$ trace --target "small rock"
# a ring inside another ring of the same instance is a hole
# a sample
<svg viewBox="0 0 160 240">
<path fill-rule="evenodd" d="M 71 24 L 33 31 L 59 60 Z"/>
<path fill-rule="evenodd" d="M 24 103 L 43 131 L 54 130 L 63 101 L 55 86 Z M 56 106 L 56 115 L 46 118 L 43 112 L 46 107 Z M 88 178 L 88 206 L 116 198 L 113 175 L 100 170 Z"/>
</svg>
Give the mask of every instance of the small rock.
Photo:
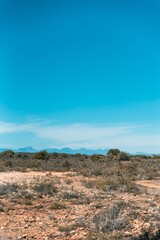
<svg viewBox="0 0 160 240">
<path fill-rule="evenodd" d="M 4 209 L 2 205 L 0 205 L 0 212 L 4 212 Z"/>
<path fill-rule="evenodd" d="M 29 228 L 29 226 L 30 225 L 26 224 L 25 223 L 24 228 Z"/>
<path fill-rule="evenodd" d="M 151 227 L 150 223 L 145 223 L 143 226 L 143 230 L 147 232 L 149 231 Z"/>
</svg>

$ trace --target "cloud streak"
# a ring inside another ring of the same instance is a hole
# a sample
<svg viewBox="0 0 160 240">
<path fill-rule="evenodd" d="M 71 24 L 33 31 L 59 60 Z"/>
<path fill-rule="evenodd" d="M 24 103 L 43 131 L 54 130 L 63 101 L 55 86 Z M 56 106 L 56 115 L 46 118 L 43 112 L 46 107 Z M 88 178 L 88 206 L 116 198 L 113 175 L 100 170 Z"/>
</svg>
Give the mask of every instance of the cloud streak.
<svg viewBox="0 0 160 240">
<path fill-rule="evenodd" d="M 50 124 L 50 125 L 45 122 L 21 124 L 10 123 L 4 122 L 0 122 L 0 134 L 8 134 L 24 133 L 24 138 L 26 133 L 30 132 L 34 134 L 34 140 L 36 143 L 40 142 L 44 139 L 47 139 L 50 143 L 49 147 L 64 147 L 79 148 L 84 147 L 92 149 L 97 148 L 113 148 L 115 147 L 123 149 L 127 151 L 156 151 L 160 151 L 160 132 L 156 131 L 156 126 L 143 124 L 138 125 L 132 124 L 117 124 L 113 125 L 103 124 L 72 124 L 58 125 Z M 34 144 L 33 140 L 31 139 L 30 145 Z M 9 142 L 9 136 L 8 138 L 8 144 Z"/>
<path fill-rule="evenodd" d="M 0 122 L 0 134 L 9 133 L 19 132 L 24 131 L 24 132 L 27 131 L 33 130 L 33 124 L 19 124 L 4 122 Z"/>
</svg>

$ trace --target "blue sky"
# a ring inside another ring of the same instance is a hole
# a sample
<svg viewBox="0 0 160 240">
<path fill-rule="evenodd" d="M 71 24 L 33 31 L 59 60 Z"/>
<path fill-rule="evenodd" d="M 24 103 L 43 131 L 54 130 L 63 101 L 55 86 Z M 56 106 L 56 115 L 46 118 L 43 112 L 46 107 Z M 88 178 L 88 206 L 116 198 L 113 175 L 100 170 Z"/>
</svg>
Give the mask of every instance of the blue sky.
<svg viewBox="0 0 160 240">
<path fill-rule="evenodd" d="M 83 1 L 23 0 L 0 0 L 0 86 L 1 90 L 0 97 L 0 147 L 21 147 L 30 145 L 36 148 L 41 149 L 48 147 L 68 147 L 77 148 L 81 147 L 96 148 L 104 148 L 117 147 L 127 151 L 137 151 L 160 152 L 160 96 L 159 92 L 160 86 L 160 0 L 129 0 Z"/>
</svg>

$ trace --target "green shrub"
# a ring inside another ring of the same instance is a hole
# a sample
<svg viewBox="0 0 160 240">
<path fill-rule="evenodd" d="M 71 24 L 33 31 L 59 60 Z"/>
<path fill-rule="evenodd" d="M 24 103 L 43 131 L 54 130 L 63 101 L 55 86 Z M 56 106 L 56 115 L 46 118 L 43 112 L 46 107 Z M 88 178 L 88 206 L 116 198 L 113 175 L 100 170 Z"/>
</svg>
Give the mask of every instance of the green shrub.
<svg viewBox="0 0 160 240">
<path fill-rule="evenodd" d="M 118 149 L 110 149 L 107 154 L 108 155 L 118 155 L 120 152 L 120 150 Z"/>
<path fill-rule="evenodd" d="M 28 156 L 28 154 L 26 153 L 17 153 L 17 157 L 19 158 L 26 159 Z"/>
<path fill-rule="evenodd" d="M 98 161 L 100 159 L 100 155 L 96 154 L 92 154 L 94 155 L 91 155 L 91 160 L 94 161 Z"/>
<path fill-rule="evenodd" d="M 116 160 L 121 161 L 128 161 L 129 159 L 129 158 L 128 154 L 122 151 L 117 155 L 117 156 Z"/>
<path fill-rule="evenodd" d="M 110 149 L 107 154 L 107 155 L 111 160 L 124 161 L 128 161 L 129 159 L 129 158 L 128 154 L 124 152 L 119 150 L 120 149 Z"/>
<path fill-rule="evenodd" d="M 48 155 L 47 151 L 42 151 L 34 153 L 32 158 L 34 159 L 47 160 L 49 159 L 49 153 Z"/>
<path fill-rule="evenodd" d="M 3 151 L 1 154 L 1 156 L 8 157 L 8 158 L 12 158 L 14 156 L 14 152 L 11 150 L 5 150 L 7 151 Z"/>
<path fill-rule="evenodd" d="M 68 156 L 68 154 L 66 153 L 62 153 L 60 154 L 61 158 L 67 158 Z"/>
<path fill-rule="evenodd" d="M 51 158 L 55 159 L 56 158 L 58 157 L 58 153 L 56 152 L 55 152 L 51 154 L 50 157 Z"/>
</svg>

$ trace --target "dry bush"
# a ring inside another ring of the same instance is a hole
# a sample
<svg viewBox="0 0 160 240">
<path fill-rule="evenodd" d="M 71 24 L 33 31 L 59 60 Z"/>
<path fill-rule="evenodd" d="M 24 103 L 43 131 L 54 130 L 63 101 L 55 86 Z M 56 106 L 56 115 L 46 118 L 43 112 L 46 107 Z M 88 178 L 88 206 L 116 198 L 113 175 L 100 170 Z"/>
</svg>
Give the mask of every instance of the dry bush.
<svg viewBox="0 0 160 240">
<path fill-rule="evenodd" d="M 151 234 L 148 232 L 146 232 L 142 235 L 138 237 L 134 238 L 131 239 L 134 240 L 160 240 L 160 230 L 158 230 L 155 234 Z"/>
<path fill-rule="evenodd" d="M 55 182 L 54 178 L 42 177 L 43 178 L 38 178 L 31 183 L 31 188 L 35 191 L 43 195 L 48 195 L 52 196 L 56 194 L 58 190 Z"/>
<path fill-rule="evenodd" d="M 105 191 L 118 190 L 124 192 L 134 192 L 138 193 L 140 192 L 140 188 L 132 181 L 121 176 L 113 175 L 112 176 L 104 177 L 98 177 L 94 179 L 90 179 L 86 180 L 84 179 L 81 184 L 88 188 L 94 188 Z"/>
<path fill-rule="evenodd" d="M 18 153 L 14 156 L 18 156 L 16 157 L 24 159 L 28 158 L 28 154 L 26 153 Z"/>
<path fill-rule="evenodd" d="M 58 158 L 58 153 L 55 152 L 50 154 L 50 159 L 53 159 Z"/>
<path fill-rule="evenodd" d="M 124 214 L 123 215 L 123 210 L 128 206 L 126 202 L 122 201 L 119 201 L 115 203 L 108 209 L 102 209 L 99 213 L 94 216 L 93 221 L 93 222 L 95 225 L 96 230 L 99 231 L 105 232 L 107 233 L 114 230 L 120 230 L 124 228 L 127 224 L 127 220 Z"/>
<path fill-rule="evenodd" d="M 71 178 L 67 178 L 64 180 L 65 184 L 70 185 L 74 182 L 73 181 Z"/>
<path fill-rule="evenodd" d="M 93 162 L 95 161 L 99 161 L 101 157 L 101 156 L 97 154 L 92 154 L 94 155 L 90 155 L 92 156 L 90 157 Z"/>
<path fill-rule="evenodd" d="M 85 239 L 86 240 L 124 240 L 124 239 L 124 238 L 120 232 L 116 231 L 110 233 L 106 233 L 100 232 L 89 231 Z M 129 240 L 130 239 L 126 239 L 125 240 Z"/>
<path fill-rule="evenodd" d="M 16 204 L 19 204 L 32 205 L 32 203 L 35 199 L 35 194 L 30 192 L 26 189 L 25 190 L 19 189 L 10 200 L 12 200 L 10 201 Z"/>
<path fill-rule="evenodd" d="M 110 177 L 111 178 L 106 181 L 111 182 L 111 186 L 116 186 L 118 185 L 113 183 L 116 182 L 112 179 L 118 179 L 118 183 L 124 182 L 128 185 L 129 182 L 140 179 L 142 180 L 149 179 L 154 179 L 160 175 L 160 158 L 156 156 L 157 157 L 149 157 L 145 158 L 142 156 L 128 156 L 130 160 L 124 161 L 126 159 L 116 161 L 118 160 L 110 157 L 110 153 L 118 159 L 119 154 L 124 155 L 123 152 L 109 153 L 107 156 L 100 155 L 86 156 L 82 154 L 71 155 L 67 154 L 62 154 L 54 153 L 50 154 L 44 151 L 36 153 L 32 154 L 26 153 L 24 155 L 21 153 L 15 153 L 12 158 L 5 158 L 1 152 L 0 157 L 0 172 L 5 171 L 25 171 L 29 169 L 36 171 L 59 171 L 63 172 L 68 171 L 78 172 L 83 175 L 88 177 L 101 176 L 106 179 Z"/>
<path fill-rule="evenodd" d="M 60 155 L 59 153 L 60 158 L 64 159 L 68 157 L 69 155 L 66 153 L 61 153 Z"/>
<path fill-rule="evenodd" d="M 18 188 L 18 185 L 14 183 L 13 184 L 7 183 L 5 184 L 0 184 L 0 195 L 9 195 L 15 192 L 17 192 Z"/>
<path fill-rule="evenodd" d="M 77 227 L 73 224 L 66 224 L 68 223 L 59 225 L 59 231 L 62 232 L 71 232 L 71 231 L 76 229 Z"/>
<path fill-rule="evenodd" d="M 63 202 L 55 201 L 50 205 L 50 209 L 53 210 L 57 210 L 66 209 L 67 208 L 67 204 L 66 203 L 62 201 Z"/>
<path fill-rule="evenodd" d="M 59 226 L 59 230 L 62 232 L 71 232 L 72 230 L 76 230 L 78 228 L 85 228 L 87 227 L 86 223 L 86 219 L 85 217 L 81 217 L 76 220 L 75 221 L 73 224 L 63 224 Z"/>
<path fill-rule="evenodd" d="M 68 200 L 72 199 L 76 199 L 80 198 L 80 194 L 78 192 L 74 191 L 67 191 L 63 192 L 63 198 Z"/>
</svg>

